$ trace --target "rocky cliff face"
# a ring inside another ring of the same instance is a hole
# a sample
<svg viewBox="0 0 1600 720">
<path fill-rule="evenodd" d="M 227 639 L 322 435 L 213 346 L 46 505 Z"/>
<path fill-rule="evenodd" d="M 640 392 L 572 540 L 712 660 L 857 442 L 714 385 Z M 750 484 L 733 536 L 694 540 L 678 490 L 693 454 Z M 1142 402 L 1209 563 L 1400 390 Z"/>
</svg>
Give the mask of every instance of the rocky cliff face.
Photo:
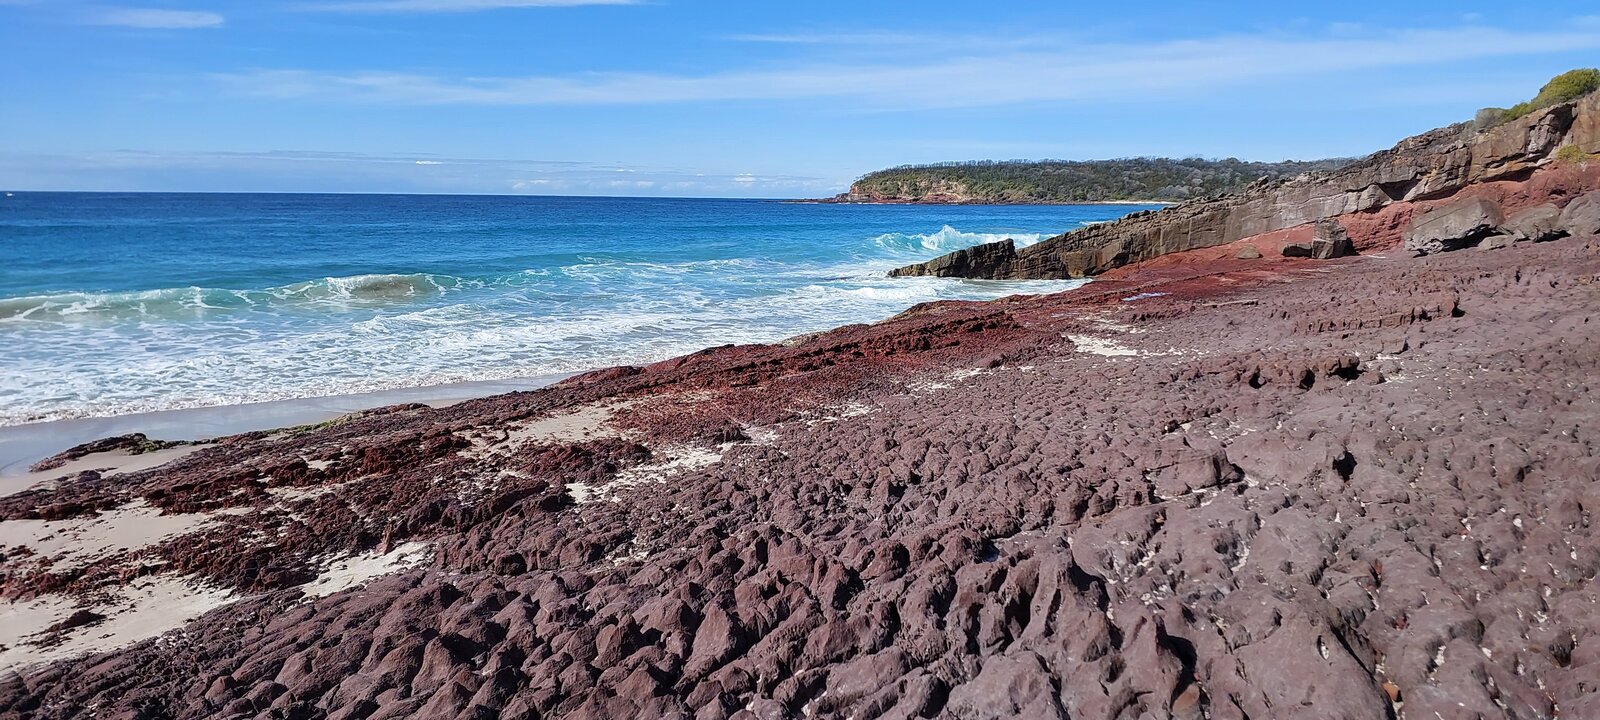
<svg viewBox="0 0 1600 720">
<path fill-rule="evenodd" d="M 848 192 L 820 201 L 834 203 L 915 204 L 957 204 L 994 203 L 995 199 L 970 190 L 964 182 L 935 179 L 908 187 L 902 187 L 896 192 L 886 192 L 859 182 L 853 184 Z"/>
<path fill-rule="evenodd" d="M 895 276 L 932 276 L 1010 279 L 1039 279 L 1087 276 L 1172 253 L 1216 246 L 1309 224 L 1321 219 L 1370 215 L 1392 205 L 1448 197 L 1471 185 L 1493 181 L 1523 179 L 1552 161 L 1555 151 L 1571 145 L 1586 153 L 1600 152 L 1600 92 L 1579 99 L 1547 108 L 1480 132 L 1466 122 L 1427 132 L 1337 170 L 1303 175 L 1287 181 L 1259 182 L 1238 193 L 1187 202 L 1163 210 L 1135 213 L 1117 222 L 1085 227 L 1017 251 L 1008 241 L 978 246 L 892 271 Z"/>
</svg>

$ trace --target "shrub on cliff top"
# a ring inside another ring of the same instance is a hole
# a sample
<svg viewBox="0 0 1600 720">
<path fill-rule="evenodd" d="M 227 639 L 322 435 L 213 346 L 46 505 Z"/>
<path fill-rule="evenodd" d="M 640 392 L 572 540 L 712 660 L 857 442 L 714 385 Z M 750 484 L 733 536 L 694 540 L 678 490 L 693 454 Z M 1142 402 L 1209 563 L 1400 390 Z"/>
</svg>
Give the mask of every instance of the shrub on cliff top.
<svg viewBox="0 0 1600 720">
<path fill-rule="evenodd" d="M 1497 126 L 1507 120 L 1507 109 L 1497 107 L 1488 107 L 1478 110 L 1473 121 L 1473 128 L 1479 131 L 1486 130 Z"/>
<path fill-rule="evenodd" d="M 1573 100 L 1600 89 L 1600 69 L 1588 68 L 1571 70 L 1555 77 L 1545 84 L 1534 98 L 1506 109 L 1490 107 L 1479 110 L 1473 121 L 1474 129 L 1481 131 L 1524 116 L 1538 110 Z"/>
</svg>

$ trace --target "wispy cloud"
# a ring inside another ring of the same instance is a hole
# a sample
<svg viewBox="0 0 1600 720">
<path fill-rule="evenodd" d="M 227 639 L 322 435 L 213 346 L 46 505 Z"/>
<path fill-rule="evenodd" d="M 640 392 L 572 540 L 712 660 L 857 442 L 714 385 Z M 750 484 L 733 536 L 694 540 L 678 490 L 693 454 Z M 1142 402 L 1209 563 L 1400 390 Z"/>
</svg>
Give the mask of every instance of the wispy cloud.
<svg viewBox="0 0 1600 720">
<path fill-rule="evenodd" d="M 353 0 L 342 2 L 311 3 L 299 6 L 303 9 L 315 11 L 361 13 L 430 13 L 465 12 L 512 8 L 535 8 L 638 4 L 639 0 Z"/>
<path fill-rule="evenodd" d="M 753 33 L 729 35 L 723 39 L 736 42 L 785 44 L 891 44 L 926 43 L 937 39 L 930 36 L 908 33 L 882 32 L 880 33 Z"/>
<path fill-rule="evenodd" d="M 92 24 L 147 29 L 199 29 L 221 27 L 226 19 L 220 14 L 212 12 L 175 10 L 144 8 L 104 8 L 92 14 L 88 21 Z"/>
<path fill-rule="evenodd" d="M 1062 42 L 1059 49 L 1044 51 L 968 46 L 968 53 L 940 59 L 867 63 L 800 63 L 787 67 L 682 75 L 651 73 L 590 73 L 560 76 L 454 77 L 388 72 L 333 72 L 302 70 L 270 70 L 214 76 L 238 92 L 277 99 L 300 98 L 419 105 L 602 105 L 729 101 L 769 101 L 843 98 L 867 108 L 912 109 L 1066 101 L 1093 102 L 1150 102 L 1264 80 L 1276 81 L 1383 68 L 1431 65 L 1494 57 L 1536 55 L 1600 47 L 1600 31 L 1514 32 L 1478 27 L 1293 38 L 1277 36 L 1230 36 L 1146 44 Z"/>
<path fill-rule="evenodd" d="M 76 155 L 8 152 L 0 148 L 0 188 L 177 191 L 198 189 L 247 191 L 416 192 L 517 193 L 601 195 L 629 194 L 776 197 L 820 196 L 840 190 L 849 181 L 783 174 L 719 174 L 669 167 L 634 166 L 563 160 L 474 158 L 426 154 L 375 154 L 305 150 L 250 152 L 159 152 L 124 150 Z"/>
</svg>

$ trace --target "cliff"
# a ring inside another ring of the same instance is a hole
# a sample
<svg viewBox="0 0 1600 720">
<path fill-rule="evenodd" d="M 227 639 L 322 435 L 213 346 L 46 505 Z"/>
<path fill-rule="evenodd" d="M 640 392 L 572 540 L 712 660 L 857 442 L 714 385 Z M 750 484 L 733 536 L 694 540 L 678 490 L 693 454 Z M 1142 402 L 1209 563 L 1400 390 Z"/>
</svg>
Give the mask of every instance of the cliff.
<svg viewBox="0 0 1600 720">
<path fill-rule="evenodd" d="M 1081 277 L 1175 253 L 1221 245 L 1278 231 L 1307 226 L 1320 219 L 1348 219 L 1345 226 L 1363 226 L 1363 216 L 1371 216 L 1391 206 L 1447 198 L 1472 185 L 1502 180 L 1525 180 L 1552 163 L 1563 148 L 1572 147 L 1579 153 L 1600 153 L 1600 92 L 1528 113 L 1484 130 L 1465 122 L 1429 131 L 1338 169 L 1288 179 L 1257 182 L 1239 192 L 1187 202 L 1161 210 L 1134 213 L 1118 221 L 1075 230 L 1018 250 L 1009 240 L 977 246 L 892 271 L 890 275 L 1015 279 Z M 1364 239 L 1355 237 L 1358 248 Z"/>
<path fill-rule="evenodd" d="M 869 173 L 855 182 L 849 191 L 821 202 L 952 204 L 979 203 L 1081 203 L 1143 201 L 1174 202 L 1238 190 L 1262 178 L 1288 178 L 1308 172 L 1333 169 L 1352 161 L 1348 158 L 1310 161 L 1252 162 L 1229 158 L 1224 160 L 1155 158 L 1127 158 L 1089 161 L 991 161 L 903 166 Z"/>
</svg>

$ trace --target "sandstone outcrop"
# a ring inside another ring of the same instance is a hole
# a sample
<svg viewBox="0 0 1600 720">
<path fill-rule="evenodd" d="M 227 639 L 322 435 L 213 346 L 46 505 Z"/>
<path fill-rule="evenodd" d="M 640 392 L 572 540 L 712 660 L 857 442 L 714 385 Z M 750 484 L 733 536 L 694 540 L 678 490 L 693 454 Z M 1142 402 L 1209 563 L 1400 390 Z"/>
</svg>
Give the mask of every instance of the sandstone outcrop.
<svg viewBox="0 0 1600 720">
<path fill-rule="evenodd" d="M 1447 198 L 1469 186 L 1493 181 L 1522 179 L 1553 162 L 1554 151 L 1569 145 L 1587 153 L 1600 153 L 1600 97 L 1598 93 L 1540 110 L 1483 131 L 1463 123 L 1423 133 L 1338 170 L 1307 174 L 1287 181 L 1260 182 L 1239 193 L 1186 202 L 1166 209 L 1132 214 L 1118 221 L 1079 229 L 1015 251 L 1014 257 L 992 256 L 992 262 L 979 265 L 937 260 L 899 268 L 890 274 L 898 276 L 924 275 L 1010 279 L 1082 277 L 1169 254 L 1216 246 L 1329 218 L 1342 217 L 1347 227 L 1366 225 L 1362 220 L 1392 205 Z M 1359 249 L 1365 238 L 1353 237 Z"/>
<path fill-rule="evenodd" d="M 1501 229 L 1515 241 L 1524 241 L 1541 242 L 1553 240 L 1568 234 L 1561 220 L 1562 209 L 1551 202 L 1512 215 Z"/>
<path fill-rule="evenodd" d="M 1499 206 L 1494 202 L 1481 198 L 1468 198 L 1433 209 L 1416 220 L 1407 228 L 1404 239 L 1404 249 L 1424 255 L 1453 250 L 1472 245 L 1497 232 L 1505 219 Z"/>
<path fill-rule="evenodd" d="M 1423 255 L 1476 246 L 1486 249 L 1500 249 L 1522 241 L 1544 242 L 1569 235 L 1587 235 L 1600 233 L 1600 190 L 1573 199 L 1564 210 L 1551 202 L 1526 209 L 1505 220 L 1499 204 L 1485 197 L 1469 197 L 1433 207 L 1414 217 L 1405 230 L 1403 246 L 1407 250 Z M 1288 256 L 1292 247 L 1303 256 L 1311 256 L 1311 244 L 1286 244 L 1284 251 Z"/>
<path fill-rule="evenodd" d="M 1287 257 L 1304 257 L 1316 259 L 1329 259 L 1354 254 L 1354 250 L 1347 231 L 1337 220 L 1325 219 L 1314 223 L 1313 238 L 1308 242 L 1293 242 L 1285 244 L 1280 253 Z"/>
<path fill-rule="evenodd" d="M 989 277 L 1002 271 L 1016 260 L 1016 251 L 1014 240 L 1005 239 L 958 250 L 927 262 L 931 273 L 941 276 L 960 277 Z"/>
<path fill-rule="evenodd" d="M 1566 206 L 1561 213 L 1560 220 L 1561 229 L 1570 234 L 1577 235 L 1589 235 L 1600 233 L 1600 192 L 1594 192 L 1585 195 L 1575 200 Z"/>
</svg>

